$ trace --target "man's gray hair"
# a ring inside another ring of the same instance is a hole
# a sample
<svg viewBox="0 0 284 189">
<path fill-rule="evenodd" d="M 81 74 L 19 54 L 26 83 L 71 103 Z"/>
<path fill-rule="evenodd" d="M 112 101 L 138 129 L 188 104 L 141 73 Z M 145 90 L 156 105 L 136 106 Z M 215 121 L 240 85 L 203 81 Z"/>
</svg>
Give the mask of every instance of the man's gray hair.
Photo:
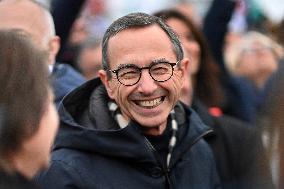
<svg viewBox="0 0 284 189">
<path fill-rule="evenodd" d="M 102 46 L 102 63 L 103 69 L 107 71 L 110 69 L 109 64 L 107 51 L 108 49 L 108 43 L 110 38 L 114 36 L 121 31 L 126 29 L 129 28 L 138 28 L 145 27 L 156 24 L 162 28 L 166 33 L 171 41 L 178 60 L 182 60 L 183 58 L 183 51 L 179 40 L 177 36 L 171 28 L 167 25 L 158 17 L 146 14 L 147 13 L 141 13 L 137 12 L 139 13 L 131 13 L 125 16 L 118 19 L 112 23 L 106 31 L 103 37 Z M 110 72 L 106 72 L 108 73 L 108 77 L 111 78 L 111 76 Z"/>
</svg>

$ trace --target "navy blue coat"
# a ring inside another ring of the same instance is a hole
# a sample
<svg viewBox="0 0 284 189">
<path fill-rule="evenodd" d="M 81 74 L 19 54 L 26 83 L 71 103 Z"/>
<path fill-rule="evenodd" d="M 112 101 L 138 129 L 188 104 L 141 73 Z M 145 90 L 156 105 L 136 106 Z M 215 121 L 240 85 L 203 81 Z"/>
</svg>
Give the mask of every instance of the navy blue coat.
<svg viewBox="0 0 284 189">
<path fill-rule="evenodd" d="M 64 96 L 77 87 L 84 83 L 86 80 L 81 74 L 68 64 L 56 63 L 54 66 L 51 76 L 52 77 L 51 82 L 53 89 L 55 97 L 55 104 L 58 106 Z"/>
<path fill-rule="evenodd" d="M 0 169 L 0 189 L 39 189 L 33 182 L 29 180 L 21 174 L 17 172 L 12 173 L 8 173 Z"/>
<path fill-rule="evenodd" d="M 52 159 L 50 168 L 36 178 L 37 183 L 44 189 L 50 188 L 63 189 L 71 188 L 92 189 L 121 189 L 125 188 L 146 189 L 163 189 L 168 188 L 183 189 L 187 188 L 194 189 L 204 189 L 219 188 L 219 180 L 214 159 L 213 154 L 208 144 L 204 141 L 203 137 L 213 131 L 202 123 L 198 116 L 190 109 L 184 107 L 184 123 L 178 122 L 180 127 L 185 127 L 185 132 L 179 132 L 177 136 L 177 144 L 174 149 L 169 167 L 165 168 L 160 162 L 159 155 L 156 150 L 139 130 L 136 122 L 131 121 L 127 127 L 120 129 L 110 114 L 106 104 L 108 100 L 107 94 L 99 79 L 95 79 L 86 83 L 72 92 L 64 98 L 59 110 L 61 119 L 61 125 L 52 155 Z"/>
</svg>

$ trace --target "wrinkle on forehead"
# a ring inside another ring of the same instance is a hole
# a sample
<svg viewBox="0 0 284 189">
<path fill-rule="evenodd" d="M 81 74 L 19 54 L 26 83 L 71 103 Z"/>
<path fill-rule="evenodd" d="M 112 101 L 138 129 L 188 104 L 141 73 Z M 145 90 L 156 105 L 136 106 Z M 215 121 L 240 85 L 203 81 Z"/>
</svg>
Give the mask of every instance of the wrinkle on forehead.
<svg viewBox="0 0 284 189">
<path fill-rule="evenodd" d="M 159 26 L 155 25 L 151 25 L 151 26 L 139 28 L 130 28 L 122 31 L 116 35 L 110 38 L 109 42 L 108 51 L 109 60 L 110 64 L 116 65 L 119 63 L 131 63 L 144 62 L 144 66 L 150 64 L 152 61 L 163 58 L 169 61 L 176 61 L 176 55 L 173 46 L 168 36 Z"/>
</svg>

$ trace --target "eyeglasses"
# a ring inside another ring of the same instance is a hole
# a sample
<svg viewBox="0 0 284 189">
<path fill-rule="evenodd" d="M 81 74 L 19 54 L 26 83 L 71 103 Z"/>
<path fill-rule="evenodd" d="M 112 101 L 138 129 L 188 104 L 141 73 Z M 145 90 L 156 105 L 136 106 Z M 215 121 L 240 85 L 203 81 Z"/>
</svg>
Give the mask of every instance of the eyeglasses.
<svg viewBox="0 0 284 189">
<path fill-rule="evenodd" d="M 257 55 L 264 54 L 270 52 L 272 52 L 272 48 L 271 47 L 263 46 L 258 46 L 260 47 L 252 48 L 247 48 L 242 51 L 243 54 L 246 55 L 252 55 L 256 54 Z"/>
<path fill-rule="evenodd" d="M 160 82 L 164 82 L 168 80 L 172 77 L 174 68 L 179 62 L 178 60 L 176 63 L 162 62 L 155 63 L 155 62 L 146 67 L 141 67 L 141 68 L 137 66 L 132 64 L 128 65 L 126 65 L 115 70 L 109 70 L 110 72 L 115 73 L 117 78 L 120 83 L 126 86 L 130 86 L 134 85 L 139 82 L 142 72 L 143 69 L 148 69 L 150 75 L 154 81 Z"/>
</svg>

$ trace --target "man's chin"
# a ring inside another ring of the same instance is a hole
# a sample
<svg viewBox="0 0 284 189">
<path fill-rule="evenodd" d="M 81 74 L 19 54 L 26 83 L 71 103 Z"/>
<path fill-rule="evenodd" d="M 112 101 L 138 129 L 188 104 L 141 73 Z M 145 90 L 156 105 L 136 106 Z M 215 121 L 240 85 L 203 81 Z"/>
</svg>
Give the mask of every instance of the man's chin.
<svg viewBox="0 0 284 189">
<path fill-rule="evenodd" d="M 162 134 L 164 131 L 166 127 L 166 124 L 163 124 L 159 122 L 156 123 L 152 121 L 148 122 L 144 120 L 143 122 L 137 122 L 141 125 L 141 129 L 144 134 L 157 136 Z"/>
<path fill-rule="evenodd" d="M 157 136 L 162 135 L 165 130 L 165 128 L 153 127 L 155 128 L 149 128 L 145 130 L 143 130 L 143 133 L 147 135 Z"/>
</svg>

